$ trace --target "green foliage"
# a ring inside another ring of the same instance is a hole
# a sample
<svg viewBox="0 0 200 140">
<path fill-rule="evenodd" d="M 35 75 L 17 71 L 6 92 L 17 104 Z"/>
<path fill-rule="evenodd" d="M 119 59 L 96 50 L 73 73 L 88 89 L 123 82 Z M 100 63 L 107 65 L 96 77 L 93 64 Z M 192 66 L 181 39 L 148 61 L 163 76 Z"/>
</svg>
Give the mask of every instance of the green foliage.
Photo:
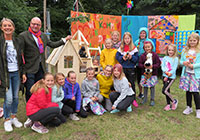
<svg viewBox="0 0 200 140">
<path fill-rule="evenodd" d="M 180 15 L 195 14 L 197 15 L 196 22 L 196 29 L 200 29 L 200 0 L 133 0 L 135 6 L 129 11 L 129 15 Z M 0 18 L 7 17 L 12 19 L 16 25 L 16 33 L 20 33 L 22 31 L 27 30 L 31 18 L 35 16 L 39 16 L 43 22 L 43 0 L 0 0 Z M 57 2 L 54 0 L 47 0 L 47 7 L 50 11 L 51 17 L 51 40 L 57 40 L 65 36 L 70 33 L 70 25 L 65 19 L 70 16 L 70 12 L 73 8 L 74 0 L 58 0 Z M 126 15 L 127 11 L 126 4 L 127 0 L 79 0 L 82 4 L 84 8 L 84 11 L 79 4 L 79 12 L 97 13 L 113 15 Z"/>
<path fill-rule="evenodd" d="M 3 19 L 1 18 L 6 17 L 12 19 L 15 24 L 16 28 L 15 32 L 18 33 L 23 32 L 21 31 L 27 30 L 30 20 L 33 17 L 31 16 L 35 16 L 39 15 L 34 11 L 38 9 L 35 7 L 27 7 L 27 6 L 24 0 L 1 0 L 0 3 L 0 19 Z"/>
</svg>

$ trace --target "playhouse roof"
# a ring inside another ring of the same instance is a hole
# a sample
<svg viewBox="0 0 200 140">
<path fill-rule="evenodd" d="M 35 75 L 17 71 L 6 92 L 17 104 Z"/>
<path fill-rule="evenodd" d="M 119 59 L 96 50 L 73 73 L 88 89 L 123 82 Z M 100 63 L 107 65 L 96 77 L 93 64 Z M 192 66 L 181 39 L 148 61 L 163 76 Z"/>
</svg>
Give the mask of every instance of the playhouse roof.
<svg viewBox="0 0 200 140">
<path fill-rule="evenodd" d="M 70 45 L 72 46 L 73 50 L 74 52 L 75 50 L 76 55 L 82 64 L 82 61 L 80 57 L 73 44 L 72 40 L 68 40 L 65 45 L 58 47 L 60 48 L 55 48 L 50 55 L 46 61 L 46 63 L 50 64 L 54 66 L 58 63 L 58 59 L 59 60 L 61 55 L 64 51 L 64 49 Z"/>
<path fill-rule="evenodd" d="M 168 20 L 165 18 L 164 18 L 156 24 L 151 27 L 150 30 L 172 30 L 176 31 L 176 27 Z"/>
</svg>

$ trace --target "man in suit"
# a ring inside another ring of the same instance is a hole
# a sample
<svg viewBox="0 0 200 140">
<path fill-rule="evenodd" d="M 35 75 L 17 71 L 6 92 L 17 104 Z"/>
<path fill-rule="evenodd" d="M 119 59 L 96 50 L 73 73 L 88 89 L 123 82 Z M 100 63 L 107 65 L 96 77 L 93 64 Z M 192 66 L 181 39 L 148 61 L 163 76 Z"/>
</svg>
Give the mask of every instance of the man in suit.
<svg viewBox="0 0 200 140">
<path fill-rule="evenodd" d="M 31 19 L 29 29 L 28 27 L 28 31 L 26 31 L 22 32 L 19 36 L 21 39 L 23 43 L 22 42 L 22 47 L 24 55 L 25 64 L 24 66 L 24 70 L 26 74 L 26 76 L 23 76 L 23 80 L 26 80 L 25 86 L 26 88 L 26 92 L 25 97 L 26 95 L 26 101 L 28 101 L 31 95 L 30 90 L 30 89 L 34 83 L 43 78 L 44 74 L 46 71 L 45 54 L 45 50 L 46 46 L 48 46 L 52 48 L 55 48 L 65 44 L 66 41 L 72 38 L 69 34 L 67 37 L 55 42 L 53 42 L 49 39 L 48 39 L 47 35 L 40 31 L 42 24 L 42 23 L 40 19 L 41 18 L 35 17 Z"/>
</svg>

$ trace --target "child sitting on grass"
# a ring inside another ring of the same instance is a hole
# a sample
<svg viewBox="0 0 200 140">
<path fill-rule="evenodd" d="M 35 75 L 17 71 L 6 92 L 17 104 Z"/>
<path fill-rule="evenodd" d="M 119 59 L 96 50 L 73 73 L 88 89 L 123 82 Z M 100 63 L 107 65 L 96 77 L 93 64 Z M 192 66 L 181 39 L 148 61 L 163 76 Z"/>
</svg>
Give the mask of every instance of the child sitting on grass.
<svg viewBox="0 0 200 140">
<path fill-rule="evenodd" d="M 104 111 L 105 113 L 106 111 L 100 103 L 103 101 L 103 97 L 100 93 L 99 88 L 99 82 L 94 78 L 95 74 L 95 70 L 91 67 L 89 67 L 88 69 L 87 67 L 86 73 L 86 77 L 83 81 L 81 86 L 81 90 L 83 97 L 83 108 L 87 108 L 86 107 L 89 103 L 89 108 L 91 109 L 94 114 L 99 115 L 103 115 Z"/>
<path fill-rule="evenodd" d="M 126 110 L 127 112 L 131 112 L 132 110 L 131 105 L 134 99 L 134 94 L 135 94 L 131 87 L 130 88 L 129 83 L 123 72 L 123 69 L 121 64 L 116 64 L 113 69 L 113 76 L 114 86 L 115 92 L 111 92 L 111 94 L 109 96 L 111 101 L 113 105 L 112 106 L 112 111 L 109 113 L 113 113 L 120 112 L 122 110 Z"/>
<path fill-rule="evenodd" d="M 63 87 L 64 93 L 64 98 L 62 102 L 66 105 L 70 107 L 73 111 L 73 113 L 69 115 L 70 119 L 75 120 L 79 120 L 79 119 L 76 115 L 76 113 L 82 117 L 85 118 L 87 117 L 87 112 L 82 108 L 81 101 L 81 91 L 79 85 L 76 81 L 76 75 L 74 71 L 69 71 L 66 80 L 65 78 L 65 83 Z"/>
</svg>

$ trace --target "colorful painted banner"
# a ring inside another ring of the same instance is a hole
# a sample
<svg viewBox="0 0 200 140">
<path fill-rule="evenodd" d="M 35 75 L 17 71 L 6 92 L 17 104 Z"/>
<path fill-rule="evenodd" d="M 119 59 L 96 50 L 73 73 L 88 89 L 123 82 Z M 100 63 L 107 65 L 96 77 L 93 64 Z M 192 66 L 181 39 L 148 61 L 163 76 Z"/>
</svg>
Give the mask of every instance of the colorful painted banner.
<svg viewBox="0 0 200 140">
<path fill-rule="evenodd" d="M 121 36 L 121 16 L 105 15 L 100 14 L 96 14 L 84 13 L 78 12 L 78 16 L 79 15 L 87 16 L 91 19 L 90 20 L 89 22 L 80 23 L 79 21 L 77 22 L 72 22 L 71 27 L 71 32 L 73 36 L 79 28 L 80 32 L 81 31 L 87 40 L 89 42 L 90 46 L 95 48 L 99 46 L 102 48 L 103 45 L 106 38 L 110 38 L 111 36 L 111 32 L 115 30 L 119 31 L 119 32 Z M 71 17 L 76 17 L 77 13 L 77 12 L 71 11 Z"/>
<path fill-rule="evenodd" d="M 138 32 L 141 27 L 147 27 L 149 31 L 149 38 L 151 38 L 155 44 L 156 48 L 156 52 L 159 54 L 165 54 L 165 49 L 168 44 L 173 43 L 174 43 L 174 34 L 176 31 L 180 31 L 179 27 L 183 30 L 193 30 L 195 29 L 195 25 L 196 15 L 177 15 L 155 16 L 116 16 L 110 15 L 94 14 L 77 12 L 71 11 L 71 17 L 75 17 L 78 15 L 88 16 L 90 19 L 90 21 L 81 22 L 77 21 L 78 22 L 72 22 L 71 27 L 71 32 L 73 36 L 79 28 L 80 32 L 81 31 L 89 43 L 91 47 L 94 47 L 101 46 L 103 49 L 103 45 L 106 38 L 110 38 L 111 36 L 111 32 L 115 30 L 119 31 L 121 35 L 121 39 L 124 33 L 125 32 L 129 32 L 131 33 L 133 38 L 133 42 L 135 42 L 138 38 L 139 37 Z"/>
</svg>

